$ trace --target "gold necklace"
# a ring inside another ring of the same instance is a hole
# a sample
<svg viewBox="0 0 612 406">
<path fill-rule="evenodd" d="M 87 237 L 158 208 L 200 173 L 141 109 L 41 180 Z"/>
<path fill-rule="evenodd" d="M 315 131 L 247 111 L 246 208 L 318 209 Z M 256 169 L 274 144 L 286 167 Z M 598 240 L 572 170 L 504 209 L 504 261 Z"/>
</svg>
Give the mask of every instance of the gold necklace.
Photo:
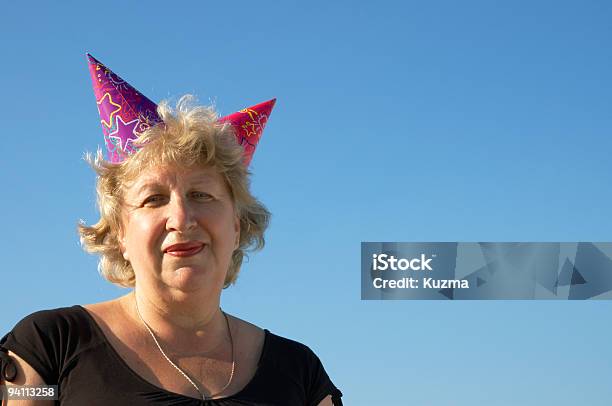
<svg viewBox="0 0 612 406">
<path fill-rule="evenodd" d="M 211 399 L 224 391 L 231 383 L 233 379 L 235 368 L 234 350 L 233 339 L 229 323 L 229 319 L 226 313 L 222 309 L 221 311 L 225 317 L 230 339 L 232 359 L 232 366 L 229 379 L 226 385 L 218 392 L 207 397 L 187 374 L 182 370 L 165 354 L 152 330 L 144 320 L 139 310 L 136 298 L 135 296 L 135 301 L 137 313 L 140 319 L 150 334 L 159 350 L 165 359 L 195 388 L 202 397 L 202 400 Z"/>
</svg>

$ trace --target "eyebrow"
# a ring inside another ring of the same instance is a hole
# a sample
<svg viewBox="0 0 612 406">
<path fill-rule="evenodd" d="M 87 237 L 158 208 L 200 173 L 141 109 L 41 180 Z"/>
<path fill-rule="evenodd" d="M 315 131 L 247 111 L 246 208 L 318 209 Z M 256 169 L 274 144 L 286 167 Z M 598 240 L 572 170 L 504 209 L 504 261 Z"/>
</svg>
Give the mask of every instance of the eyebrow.
<svg viewBox="0 0 612 406">
<path fill-rule="evenodd" d="M 148 181 L 140 186 L 135 192 L 136 195 L 140 195 L 142 193 L 147 190 L 153 189 L 157 189 L 165 186 L 156 181 Z M 192 188 L 194 186 L 210 185 L 213 184 L 212 180 L 206 177 L 200 178 L 191 183 Z"/>
<path fill-rule="evenodd" d="M 155 182 L 147 182 L 139 187 L 135 192 L 137 195 L 148 189 L 152 189 L 159 188 L 161 185 L 159 183 Z"/>
</svg>

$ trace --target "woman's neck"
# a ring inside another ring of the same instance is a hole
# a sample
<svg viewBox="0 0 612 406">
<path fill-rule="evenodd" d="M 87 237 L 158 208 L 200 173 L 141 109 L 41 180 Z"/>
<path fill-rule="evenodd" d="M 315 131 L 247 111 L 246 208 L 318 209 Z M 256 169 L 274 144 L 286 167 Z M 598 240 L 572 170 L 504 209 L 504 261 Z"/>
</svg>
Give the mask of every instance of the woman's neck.
<svg viewBox="0 0 612 406">
<path fill-rule="evenodd" d="M 174 353 L 181 354 L 193 353 L 204 354 L 214 351 L 228 339 L 228 333 L 225 318 L 219 306 L 219 298 L 184 298 L 178 300 L 160 295 L 148 295 L 135 288 L 132 292 L 122 298 L 122 307 L 138 326 L 137 329 L 147 333 L 144 323 L 148 325 L 164 348 Z"/>
</svg>

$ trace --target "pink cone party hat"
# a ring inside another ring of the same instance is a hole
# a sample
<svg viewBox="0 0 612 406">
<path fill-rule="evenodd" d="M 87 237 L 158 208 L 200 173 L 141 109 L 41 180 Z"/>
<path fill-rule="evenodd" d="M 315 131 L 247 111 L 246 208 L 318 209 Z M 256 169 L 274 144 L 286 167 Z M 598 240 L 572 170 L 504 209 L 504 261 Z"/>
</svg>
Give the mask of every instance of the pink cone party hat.
<svg viewBox="0 0 612 406">
<path fill-rule="evenodd" d="M 157 113 L 157 105 L 89 54 L 87 56 L 96 100 L 101 120 L 102 127 L 109 160 L 114 163 L 120 163 L 130 155 L 136 152 L 137 148 L 133 143 L 143 131 L 162 121 Z M 275 98 L 221 118 L 218 122 L 228 122 L 232 124 L 237 140 L 244 149 L 244 163 L 248 166 L 251 160 L 269 116 L 275 104 Z"/>
</svg>

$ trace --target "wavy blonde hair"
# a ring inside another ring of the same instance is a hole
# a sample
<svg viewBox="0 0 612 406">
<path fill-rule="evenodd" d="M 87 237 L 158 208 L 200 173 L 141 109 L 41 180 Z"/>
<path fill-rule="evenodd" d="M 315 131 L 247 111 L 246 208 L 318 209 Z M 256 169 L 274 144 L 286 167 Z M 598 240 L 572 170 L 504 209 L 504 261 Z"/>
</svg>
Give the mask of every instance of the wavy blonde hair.
<svg viewBox="0 0 612 406">
<path fill-rule="evenodd" d="M 81 243 L 86 252 L 100 255 L 99 270 L 104 279 L 121 286 L 132 288 L 135 284 L 135 274 L 129 261 L 125 260 L 120 248 L 119 237 L 122 225 L 121 216 L 124 205 L 123 198 L 126 184 L 135 179 L 142 170 L 156 165 L 172 165 L 181 167 L 212 166 L 225 178 L 240 220 L 240 239 L 238 248 L 234 251 L 224 284 L 225 288 L 236 282 L 242 262 L 248 251 L 261 250 L 265 244 L 264 233 L 269 224 L 270 214 L 266 207 L 249 192 L 249 173 L 243 162 L 243 148 L 237 143 L 231 123 L 218 123 L 218 115 L 212 106 L 196 106 L 192 95 L 182 96 L 173 110 L 166 101 L 159 103 L 157 111 L 163 122 L 148 129 L 140 136 L 135 144 L 140 150 L 121 163 L 112 163 L 104 160 L 102 151 L 98 150 L 96 155 L 87 154 L 85 158 L 97 174 L 97 199 L 100 215 L 99 222 L 90 226 L 81 221 L 78 226 Z"/>
</svg>

